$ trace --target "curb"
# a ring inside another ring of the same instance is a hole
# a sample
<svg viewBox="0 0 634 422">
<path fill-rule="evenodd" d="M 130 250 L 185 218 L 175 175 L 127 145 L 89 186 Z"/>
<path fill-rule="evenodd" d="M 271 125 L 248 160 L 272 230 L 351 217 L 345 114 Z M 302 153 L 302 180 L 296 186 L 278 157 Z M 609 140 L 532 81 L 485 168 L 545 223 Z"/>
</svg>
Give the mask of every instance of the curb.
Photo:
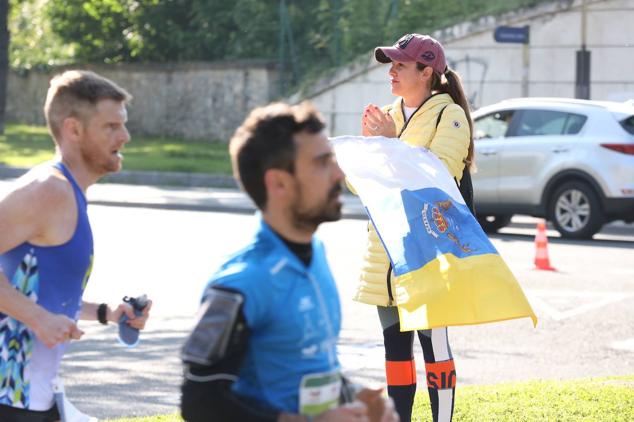
<svg viewBox="0 0 634 422">
<path fill-rule="evenodd" d="M 163 210 L 185 211 L 204 212 L 218 212 L 249 215 L 254 213 L 258 210 L 254 207 L 244 206 L 236 206 L 217 204 L 193 203 L 169 203 L 161 204 L 144 202 L 124 201 L 102 200 L 99 199 L 87 201 L 92 205 L 110 206 L 128 208 L 141 208 Z M 353 208 L 348 208 L 344 205 L 342 212 L 342 219 L 353 220 L 368 220 L 367 215 L 363 212 Z"/>
<path fill-rule="evenodd" d="M 215 175 L 200 173 L 168 172 L 130 171 L 121 171 L 121 172 L 110 174 L 101 179 L 100 182 L 107 183 L 129 184 L 138 185 L 172 186 L 187 187 L 217 187 L 238 189 L 238 186 L 233 177 L 224 175 Z"/>
<path fill-rule="evenodd" d="M 10 167 L 2 165 L 0 165 L 0 179 L 10 179 L 17 178 L 21 176 L 29 170 L 26 168 Z"/>
<path fill-rule="evenodd" d="M 232 176 L 201 173 L 171 172 L 139 171 L 133 171 L 123 170 L 119 172 L 110 174 L 102 178 L 99 183 L 110 183 L 140 185 L 191 187 L 217 187 L 238 189 L 238 186 Z M 7 179 L 18 178 L 27 172 L 31 168 L 11 167 L 0 165 L 0 179 Z"/>
</svg>

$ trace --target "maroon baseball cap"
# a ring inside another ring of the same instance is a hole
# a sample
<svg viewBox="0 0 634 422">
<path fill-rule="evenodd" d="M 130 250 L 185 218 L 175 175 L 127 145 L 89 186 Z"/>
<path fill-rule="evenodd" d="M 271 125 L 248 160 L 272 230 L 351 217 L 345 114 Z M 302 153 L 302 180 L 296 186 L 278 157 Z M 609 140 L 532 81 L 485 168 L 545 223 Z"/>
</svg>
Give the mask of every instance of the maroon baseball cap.
<svg viewBox="0 0 634 422">
<path fill-rule="evenodd" d="M 447 68 L 445 54 L 442 45 L 435 39 L 427 35 L 413 34 L 409 34 L 400 38 L 393 46 L 383 47 L 377 47 L 374 52 L 375 58 L 379 63 L 388 63 L 394 60 L 400 62 L 419 62 L 430 67 L 440 74 L 444 74 Z"/>
</svg>

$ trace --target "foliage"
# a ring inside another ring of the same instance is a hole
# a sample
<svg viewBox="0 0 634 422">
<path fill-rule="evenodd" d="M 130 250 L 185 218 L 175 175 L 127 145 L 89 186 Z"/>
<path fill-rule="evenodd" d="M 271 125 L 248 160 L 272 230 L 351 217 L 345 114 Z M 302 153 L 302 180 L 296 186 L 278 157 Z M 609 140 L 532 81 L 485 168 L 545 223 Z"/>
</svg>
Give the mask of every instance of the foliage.
<svg viewBox="0 0 634 422">
<path fill-rule="evenodd" d="M 27 70 L 36 67 L 58 65 L 71 61 L 75 56 L 75 51 L 71 46 L 63 44 L 62 40 L 51 30 L 50 21 L 43 12 L 44 7 L 48 0 L 11 0 L 11 11 L 9 21 L 9 28 L 11 36 L 10 45 L 10 67 L 14 69 L 23 69 Z"/>
<path fill-rule="evenodd" d="M 76 48 L 76 57 L 84 61 L 103 61 L 107 62 L 134 61 L 157 62 L 190 60 L 214 60 L 238 57 L 268 57 L 275 52 L 276 41 L 269 45 L 270 40 L 276 40 L 276 10 L 268 3 L 255 0 L 237 0 L 231 3 L 220 0 L 90 0 L 47 0 L 47 10 L 54 30 L 65 42 L 74 44 Z"/>
<path fill-rule="evenodd" d="M 83 61 L 96 61 L 117 62 L 131 58 L 134 54 L 135 35 L 130 29 L 130 23 L 139 8 L 135 7 L 138 2 L 113 0 L 86 1 L 80 0 L 51 0 L 47 2 L 45 11 L 50 19 L 53 31 L 58 34 L 63 41 L 73 46 L 75 50 L 75 57 Z"/>
<path fill-rule="evenodd" d="M 170 415 L 165 415 L 153 416 L 134 418 L 128 418 L 112 420 L 107 422 L 183 422 L 182 418 L 175 414 Z"/>
<path fill-rule="evenodd" d="M 427 32 L 468 19 L 533 5 L 546 0 L 445 0 L 441 2 L 434 0 L 280 0 L 272 1 L 248 0 L 117 0 L 12 0 L 16 6 L 12 23 L 15 45 L 12 51 L 12 66 L 28 66 L 32 63 L 58 62 L 70 58 L 80 62 L 141 62 L 206 61 L 236 59 L 257 59 L 278 60 L 283 75 L 291 75 L 296 83 L 301 78 L 344 63 L 382 44 L 391 44 L 403 34 L 411 32 Z"/>
<path fill-rule="evenodd" d="M 124 170 L 196 172 L 227 175 L 231 174 L 230 162 L 226 144 L 219 142 L 197 141 L 169 138 L 143 137 L 137 137 L 133 135 L 132 141 L 126 145 L 124 151 Z M 0 165 L 4 165 L 16 167 L 31 167 L 54 157 L 54 145 L 45 127 L 10 124 L 6 128 L 5 135 L 0 137 Z"/>
</svg>

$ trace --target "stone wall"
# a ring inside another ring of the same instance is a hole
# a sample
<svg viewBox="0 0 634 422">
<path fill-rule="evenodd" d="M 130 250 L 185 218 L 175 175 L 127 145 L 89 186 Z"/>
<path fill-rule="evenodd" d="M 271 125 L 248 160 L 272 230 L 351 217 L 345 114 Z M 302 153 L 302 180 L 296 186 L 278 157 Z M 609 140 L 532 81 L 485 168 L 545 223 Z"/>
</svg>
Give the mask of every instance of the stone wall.
<svg viewBox="0 0 634 422">
<path fill-rule="evenodd" d="M 275 97 L 278 86 L 274 66 L 267 62 L 241 62 L 191 63 L 141 65 L 133 64 L 111 65 L 81 65 L 72 68 L 89 69 L 111 79 L 129 91 L 134 97 L 129 107 L 129 122 L 128 127 L 133 135 L 138 134 L 181 137 L 191 139 L 219 140 L 226 141 L 252 108 L 269 103 Z M 34 124 L 45 124 L 42 110 L 50 77 L 64 69 L 60 68 L 47 72 L 32 71 L 24 74 L 10 73 L 8 82 L 7 121 Z"/>
<path fill-rule="evenodd" d="M 489 16 L 450 27 L 433 33 L 445 46 L 449 65 L 461 74 L 468 98 L 475 109 L 504 99 L 522 96 L 523 58 L 523 44 L 497 44 L 492 36 L 496 26 L 530 26 L 530 42 L 528 46 L 528 96 L 548 96 L 575 97 L 575 53 L 581 48 L 582 18 L 582 0 L 559 0 L 541 4 L 533 8 L 517 10 L 497 17 Z M 591 53 L 591 100 L 623 100 L 634 97 L 634 0 L 587 0 L 587 19 L 586 44 Z M 389 66 L 375 63 L 371 51 L 364 56 L 335 73 L 316 82 L 307 90 L 292 97 L 292 101 L 307 99 L 313 101 L 326 117 L 331 134 L 336 135 L 359 133 L 361 111 L 366 104 L 373 103 L 380 105 L 392 102 L 388 74 Z"/>
</svg>

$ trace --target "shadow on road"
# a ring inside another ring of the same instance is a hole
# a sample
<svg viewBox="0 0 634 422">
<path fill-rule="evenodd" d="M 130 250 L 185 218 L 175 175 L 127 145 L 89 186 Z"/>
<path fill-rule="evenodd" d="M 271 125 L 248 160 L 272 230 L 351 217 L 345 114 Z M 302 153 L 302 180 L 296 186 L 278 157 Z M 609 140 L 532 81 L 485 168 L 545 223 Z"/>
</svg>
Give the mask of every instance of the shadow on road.
<svg viewBox="0 0 634 422">
<path fill-rule="evenodd" d="M 180 349 L 189 330 L 189 318 L 182 328 L 152 330 L 142 333 L 141 342 L 136 348 L 128 348 L 117 343 L 115 327 L 90 327 L 86 329 L 85 339 L 71 344 L 62 364 L 62 373 L 69 399 L 83 412 L 99 418 L 112 418 L 163 414 L 176 412 L 179 401 L 182 367 L 179 357 Z"/>
</svg>

